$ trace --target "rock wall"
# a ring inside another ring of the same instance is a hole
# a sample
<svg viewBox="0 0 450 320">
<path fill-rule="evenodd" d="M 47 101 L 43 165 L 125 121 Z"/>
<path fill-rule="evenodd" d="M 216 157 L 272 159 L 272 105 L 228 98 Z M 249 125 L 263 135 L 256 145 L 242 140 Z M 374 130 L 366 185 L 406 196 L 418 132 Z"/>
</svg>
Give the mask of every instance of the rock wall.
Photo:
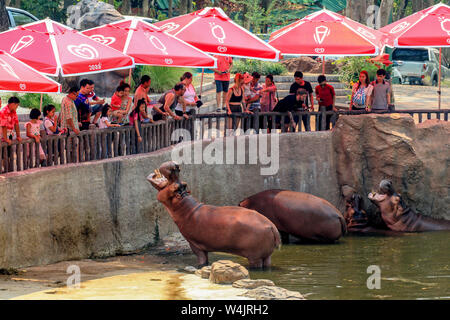
<svg viewBox="0 0 450 320">
<path fill-rule="evenodd" d="M 365 206 L 369 208 L 369 212 L 373 214 L 375 209 L 366 196 L 369 192 L 377 190 L 381 179 L 390 179 L 399 194 L 400 192 L 408 205 L 424 215 L 450 219 L 449 171 L 450 155 L 450 123 L 446 121 L 430 120 L 416 126 L 411 116 L 403 114 L 392 114 L 390 115 L 376 115 L 348 116 L 340 117 L 332 136 L 335 156 L 336 170 L 340 188 L 349 186 L 361 194 L 365 200 Z"/>
<path fill-rule="evenodd" d="M 0 268 L 14 268 L 53 263 L 58 261 L 96 257 L 103 257 L 132 252 L 155 244 L 156 239 L 178 230 L 161 204 L 156 199 L 156 191 L 146 180 L 146 176 L 162 163 L 171 159 L 172 147 L 149 154 L 132 156 L 81 164 L 74 164 L 51 168 L 33 169 L 26 172 L 11 173 L 0 176 Z M 269 188 L 282 188 L 313 193 L 339 205 L 340 199 L 334 167 L 330 131 L 320 133 L 288 134 L 280 136 L 279 149 L 281 153 L 278 173 L 271 176 L 261 176 L 261 169 L 268 165 L 255 164 L 249 165 L 238 164 L 216 165 L 201 164 L 182 165 L 182 177 L 195 197 L 205 203 L 219 205 L 236 205 L 245 197 Z M 199 141 L 194 143 L 185 142 L 178 147 L 204 150 L 212 141 Z M 235 149 L 238 143 L 249 142 L 248 137 L 226 137 L 227 143 Z M 244 158 L 249 160 L 248 147 Z"/>
</svg>

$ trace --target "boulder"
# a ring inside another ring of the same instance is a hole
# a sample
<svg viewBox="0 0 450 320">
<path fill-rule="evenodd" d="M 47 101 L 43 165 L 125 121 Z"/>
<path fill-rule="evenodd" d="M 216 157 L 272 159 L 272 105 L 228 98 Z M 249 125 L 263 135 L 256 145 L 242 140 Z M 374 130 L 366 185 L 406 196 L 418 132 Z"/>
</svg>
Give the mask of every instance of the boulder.
<svg viewBox="0 0 450 320">
<path fill-rule="evenodd" d="M 285 289 L 280 287 L 272 286 L 263 286 L 250 290 L 241 295 L 247 297 L 252 298 L 258 300 L 306 300 L 303 295 L 298 292 Z"/>
<path fill-rule="evenodd" d="M 206 266 L 196 271 L 195 274 L 203 279 L 209 279 L 211 272 L 211 266 Z"/>
<path fill-rule="evenodd" d="M 113 5 L 101 1 L 95 0 L 82 0 L 75 5 L 69 6 L 67 9 L 67 24 L 68 26 L 78 30 L 84 30 L 96 27 L 102 25 L 121 20 L 123 19 L 123 16 L 115 9 Z"/>
<path fill-rule="evenodd" d="M 67 7 L 67 25 L 78 30 L 85 30 L 124 19 L 122 15 L 110 4 L 96 0 L 82 0 L 75 5 Z M 129 72 L 128 70 L 117 70 L 119 71 L 106 72 L 79 77 L 59 78 L 63 91 L 67 92 L 69 88 L 75 85 L 79 85 L 79 81 L 83 78 L 87 78 L 93 80 L 95 83 L 95 91 L 98 96 L 108 98 L 112 96 L 121 80 L 128 76 Z"/>
<path fill-rule="evenodd" d="M 281 63 L 285 65 L 289 72 L 301 71 L 304 73 L 313 73 L 322 74 L 322 66 L 321 59 L 316 60 L 310 57 L 304 56 L 306 57 L 302 57 L 282 60 Z M 337 69 L 336 65 L 334 65 L 332 60 L 326 60 L 325 69 L 325 74 L 329 74 L 336 73 Z"/>
<path fill-rule="evenodd" d="M 440 218 L 450 219 L 450 213 L 447 206 L 450 202 L 448 172 L 447 165 L 450 158 L 450 123 L 446 121 L 432 120 L 416 125 L 411 115 L 401 114 L 390 114 L 382 115 L 371 114 L 355 116 L 341 116 L 332 132 L 332 138 L 335 154 L 335 160 L 339 185 L 344 194 L 352 188 L 362 195 L 370 218 L 376 218 L 376 209 L 367 198 L 368 193 L 377 189 L 381 179 L 390 179 L 393 183 L 395 189 L 412 209 L 425 215 Z"/>
<path fill-rule="evenodd" d="M 254 289 L 258 287 L 265 286 L 275 286 L 274 282 L 270 280 L 266 279 L 258 279 L 254 280 L 248 279 L 244 279 L 233 282 L 232 286 L 236 288 L 249 289 Z"/>
<path fill-rule="evenodd" d="M 214 262 L 211 266 L 211 271 L 209 279 L 211 282 L 219 284 L 231 284 L 238 280 L 245 279 L 249 279 L 249 274 L 248 270 L 239 264 L 228 260 L 221 260 Z"/>
<path fill-rule="evenodd" d="M 196 268 L 192 266 L 186 266 L 184 269 L 185 272 L 192 273 L 196 273 L 197 270 L 198 272 L 197 268 Z"/>
</svg>

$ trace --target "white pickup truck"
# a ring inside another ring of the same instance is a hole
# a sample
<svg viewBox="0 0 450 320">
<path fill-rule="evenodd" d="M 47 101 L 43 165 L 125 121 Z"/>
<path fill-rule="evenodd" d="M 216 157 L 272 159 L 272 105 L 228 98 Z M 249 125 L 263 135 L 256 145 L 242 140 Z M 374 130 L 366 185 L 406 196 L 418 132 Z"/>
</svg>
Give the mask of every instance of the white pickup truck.
<svg viewBox="0 0 450 320">
<path fill-rule="evenodd" d="M 439 51 L 434 48 L 395 48 L 392 53 L 393 68 L 392 73 L 392 82 L 402 84 L 407 83 L 412 84 L 429 85 L 438 86 L 439 68 Z M 450 66 L 444 56 L 442 56 L 442 80 L 446 79 L 450 79 Z"/>
</svg>

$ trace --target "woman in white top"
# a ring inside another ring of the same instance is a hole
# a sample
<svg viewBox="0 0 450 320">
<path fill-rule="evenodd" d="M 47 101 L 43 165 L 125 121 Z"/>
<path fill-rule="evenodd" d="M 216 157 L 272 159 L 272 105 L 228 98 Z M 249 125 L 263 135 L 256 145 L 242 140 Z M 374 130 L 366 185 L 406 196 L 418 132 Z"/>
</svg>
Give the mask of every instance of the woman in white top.
<svg viewBox="0 0 450 320">
<path fill-rule="evenodd" d="M 197 101 L 199 101 L 198 97 L 197 97 L 195 89 L 192 83 L 193 79 L 192 73 L 188 72 L 183 74 L 180 80 L 186 86 L 186 90 L 183 96 L 179 98 L 178 103 L 175 109 L 175 113 L 179 116 L 183 116 L 183 114 L 190 113 L 191 111 L 196 109 L 197 105 Z"/>
</svg>

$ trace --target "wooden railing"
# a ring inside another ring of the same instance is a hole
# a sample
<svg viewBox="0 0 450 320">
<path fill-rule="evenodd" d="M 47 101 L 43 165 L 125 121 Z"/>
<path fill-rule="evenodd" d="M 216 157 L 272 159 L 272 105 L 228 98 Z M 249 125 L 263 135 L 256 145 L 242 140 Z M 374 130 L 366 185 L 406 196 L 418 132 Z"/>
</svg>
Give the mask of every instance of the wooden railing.
<svg viewBox="0 0 450 320">
<path fill-rule="evenodd" d="M 98 129 L 83 131 L 79 135 L 43 136 L 40 142 L 47 158 L 41 162 L 39 155 L 39 146 L 34 140 L 26 139 L 19 143 L 15 139 L 10 146 L 3 142 L 0 146 L 0 173 L 19 171 L 46 166 L 53 166 L 71 163 L 78 163 L 112 158 L 134 154 L 152 152 L 180 142 L 179 134 L 174 131 L 182 128 L 188 136 L 184 141 L 223 137 L 231 133 L 226 131 L 240 129 L 248 134 L 260 133 L 281 132 L 325 131 L 327 115 L 333 128 L 339 116 L 366 114 L 366 111 L 344 111 L 332 112 L 302 112 L 292 113 L 293 118 L 298 118 L 299 122 L 294 124 L 288 120 L 285 126 L 285 119 L 290 119 L 288 113 L 234 114 L 230 116 L 223 114 L 203 114 L 193 116 L 189 119 L 160 121 L 149 124 L 142 124 L 142 142 L 138 143 L 134 127 L 128 126 L 100 130 Z M 444 110 L 402 110 L 394 112 L 409 114 L 419 123 L 431 119 L 440 119 L 448 122 L 449 109 Z M 252 132 L 247 130 L 252 128 Z M 303 124 L 302 117 L 305 119 Z"/>
</svg>

